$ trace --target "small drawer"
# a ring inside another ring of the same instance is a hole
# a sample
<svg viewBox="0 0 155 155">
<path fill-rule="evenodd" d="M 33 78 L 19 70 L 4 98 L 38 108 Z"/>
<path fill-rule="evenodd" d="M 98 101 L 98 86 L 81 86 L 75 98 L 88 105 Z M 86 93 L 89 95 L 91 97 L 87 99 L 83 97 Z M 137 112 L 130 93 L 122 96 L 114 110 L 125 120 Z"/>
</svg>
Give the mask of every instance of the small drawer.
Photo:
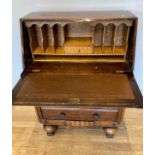
<svg viewBox="0 0 155 155">
<path fill-rule="evenodd" d="M 65 53 L 66 54 L 92 54 L 93 52 L 93 48 L 91 47 L 64 47 Z"/>
<path fill-rule="evenodd" d="M 92 108 L 67 108 L 45 107 L 41 107 L 41 112 L 44 119 L 55 120 L 83 120 L 96 121 L 100 120 L 109 121 L 116 121 L 117 119 L 118 114 L 119 110 L 114 108 L 113 109 L 111 108 L 98 109 Z"/>
</svg>

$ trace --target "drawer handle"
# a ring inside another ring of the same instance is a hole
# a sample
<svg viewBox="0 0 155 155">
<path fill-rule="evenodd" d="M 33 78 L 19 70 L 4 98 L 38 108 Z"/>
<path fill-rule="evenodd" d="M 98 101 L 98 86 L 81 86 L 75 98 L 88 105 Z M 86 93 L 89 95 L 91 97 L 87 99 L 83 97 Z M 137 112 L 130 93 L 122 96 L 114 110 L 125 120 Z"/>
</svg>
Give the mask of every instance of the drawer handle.
<svg viewBox="0 0 155 155">
<path fill-rule="evenodd" d="M 64 119 L 66 114 L 62 112 L 59 114 L 59 118 L 61 119 Z"/>
<path fill-rule="evenodd" d="M 94 113 L 93 116 L 94 120 L 98 120 L 100 117 L 101 116 L 97 113 Z"/>
</svg>

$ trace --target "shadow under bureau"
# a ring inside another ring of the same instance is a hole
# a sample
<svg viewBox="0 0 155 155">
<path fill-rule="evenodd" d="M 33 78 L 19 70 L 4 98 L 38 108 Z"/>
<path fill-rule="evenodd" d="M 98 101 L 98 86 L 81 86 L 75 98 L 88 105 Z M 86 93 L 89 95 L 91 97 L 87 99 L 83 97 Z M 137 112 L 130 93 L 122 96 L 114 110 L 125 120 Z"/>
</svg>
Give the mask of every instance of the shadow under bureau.
<svg viewBox="0 0 155 155">
<path fill-rule="evenodd" d="M 21 78 L 14 88 L 13 91 L 13 105 L 21 105 L 34 106 L 38 117 L 48 135 L 53 135 L 58 127 L 59 126 L 99 126 L 103 128 L 108 137 L 113 137 L 117 130 L 118 125 L 122 121 L 124 113 L 126 107 L 131 107 L 142 108 L 143 103 L 141 93 L 138 87 L 133 74 L 137 26 L 137 17 L 127 11 L 105 11 L 101 12 L 40 12 L 32 13 L 20 19 L 21 31 L 21 36 L 23 51 L 23 59 L 24 69 L 21 75 Z"/>
</svg>

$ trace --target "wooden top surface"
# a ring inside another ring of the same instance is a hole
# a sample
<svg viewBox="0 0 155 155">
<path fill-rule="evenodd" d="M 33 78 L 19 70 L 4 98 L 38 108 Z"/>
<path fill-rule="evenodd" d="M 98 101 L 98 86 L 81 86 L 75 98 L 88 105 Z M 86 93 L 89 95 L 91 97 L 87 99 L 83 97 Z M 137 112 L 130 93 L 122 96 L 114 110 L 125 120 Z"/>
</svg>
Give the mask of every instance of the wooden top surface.
<svg viewBox="0 0 155 155">
<path fill-rule="evenodd" d="M 131 18 L 135 18 L 136 16 L 130 12 L 128 11 L 87 11 L 77 12 L 73 12 L 69 11 L 71 12 L 33 12 L 29 14 L 22 18 L 22 19 L 31 20 L 35 20 L 33 19 L 40 20 L 72 20 L 78 20 L 78 19 L 86 21 L 97 20 L 102 19 L 122 19 L 127 18 L 125 19 Z"/>
</svg>

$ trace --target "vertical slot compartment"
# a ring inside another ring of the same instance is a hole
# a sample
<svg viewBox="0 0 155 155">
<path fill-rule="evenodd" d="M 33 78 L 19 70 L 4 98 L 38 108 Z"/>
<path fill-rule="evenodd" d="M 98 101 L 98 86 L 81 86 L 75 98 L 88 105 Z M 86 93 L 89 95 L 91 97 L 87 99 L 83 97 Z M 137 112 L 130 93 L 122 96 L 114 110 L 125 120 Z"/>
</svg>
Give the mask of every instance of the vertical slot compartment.
<svg viewBox="0 0 155 155">
<path fill-rule="evenodd" d="M 119 24 L 121 25 L 117 26 L 117 29 L 115 43 L 115 49 L 114 53 L 119 54 L 126 54 L 126 53 L 128 46 L 128 39 L 129 35 L 130 27 L 125 24 Z"/>
<path fill-rule="evenodd" d="M 45 53 L 46 54 L 50 54 L 55 53 L 54 40 L 53 27 L 51 27 L 47 24 L 46 24 L 42 26 L 43 41 L 43 46 Z"/>
<path fill-rule="evenodd" d="M 97 54 L 101 54 L 102 53 L 102 49 L 101 46 L 102 48 L 103 34 L 104 28 L 102 24 L 100 23 L 96 25 L 95 25 L 94 29 L 93 38 L 93 43 L 92 43 L 94 46 L 94 53 Z"/>
<path fill-rule="evenodd" d="M 55 24 L 53 27 L 53 31 L 54 41 L 54 48 L 56 49 L 56 53 L 59 54 L 64 54 L 64 48 L 63 48 L 65 40 L 64 27 L 59 24 Z"/>
<path fill-rule="evenodd" d="M 28 27 L 28 31 L 30 40 L 30 44 L 31 52 L 34 54 L 40 54 L 44 53 L 43 44 L 43 38 L 42 34 L 41 27 L 40 27 L 37 25 L 33 25 L 30 27 Z"/>
<path fill-rule="evenodd" d="M 102 45 L 104 45 L 103 51 L 101 51 L 105 54 L 113 54 L 113 47 L 114 41 L 115 29 L 115 25 L 113 24 L 109 24 L 105 26 L 104 29 L 105 29 L 104 32 L 104 36 L 103 34 L 104 39 Z"/>
</svg>

